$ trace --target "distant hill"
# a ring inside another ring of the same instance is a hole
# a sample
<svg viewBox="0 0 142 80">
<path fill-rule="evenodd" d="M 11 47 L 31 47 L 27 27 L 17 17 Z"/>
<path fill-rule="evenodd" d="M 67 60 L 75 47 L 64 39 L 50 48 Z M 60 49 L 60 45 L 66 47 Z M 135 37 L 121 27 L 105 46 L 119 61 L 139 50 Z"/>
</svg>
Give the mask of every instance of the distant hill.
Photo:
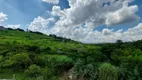
<svg viewBox="0 0 142 80">
<path fill-rule="evenodd" d="M 0 30 L 5 30 L 7 29 L 2 26 L 0 26 Z"/>
<path fill-rule="evenodd" d="M 0 26 L 0 30 L 4 30 L 0 32 L 0 33 L 3 32 L 3 36 L 6 35 L 10 35 L 11 37 L 14 36 L 15 37 L 16 36 L 20 38 L 21 37 L 26 37 L 26 39 L 28 35 L 30 37 L 28 38 L 38 36 L 37 38 L 44 37 L 45 39 L 50 38 L 51 39 L 55 39 L 52 41 L 56 40 L 54 41 L 68 42 L 76 42 L 76 41 L 62 37 L 54 35 L 55 34 L 46 35 L 40 32 L 36 32 L 28 30 L 29 31 L 24 31 L 23 29 L 17 28 L 19 29 L 6 28 L 2 26 Z M 36 39 L 36 38 L 35 37 L 35 39 Z"/>
</svg>

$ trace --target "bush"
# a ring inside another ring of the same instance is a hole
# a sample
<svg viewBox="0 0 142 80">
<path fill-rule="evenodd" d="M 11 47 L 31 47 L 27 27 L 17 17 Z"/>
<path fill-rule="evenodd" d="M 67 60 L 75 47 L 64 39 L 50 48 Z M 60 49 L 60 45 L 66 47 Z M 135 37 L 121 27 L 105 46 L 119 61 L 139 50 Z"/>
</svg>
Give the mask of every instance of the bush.
<svg viewBox="0 0 142 80">
<path fill-rule="evenodd" d="M 119 72 L 117 68 L 109 63 L 105 63 L 101 64 L 101 65 L 99 69 L 99 80 L 118 80 L 118 72 Z"/>
<path fill-rule="evenodd" d="M 29 66 L 29 67 L 25 72 L 26 75 L 30 77 L 37 77 L 41 76 L 41 71 L 40 67 L 34 64 L 32 65 Z"/>
<path fill-rule="evenodd" d="M 12 67 L 12 66 L 14 62 L 10 60 L 6 60 L 0 64 L 0 67 L 4 68 L 8 68 Z"/>
<path fill-rule="evenodd" d="M 0 55 L 0 64 L 3 60 L 3 57 L 4 56 Z"/>
<path fill-rule="evenodd" d="M 85 80 L 83 79 L 88 80 L 96 80 L 97 78 L 97 70 L 96 66 L 98 65 L 94 66 L 94 65 L 90 63 L 91 64 L 85 64 L 84 61 L 78 60 L 79 61 L 75 64 L 74 68 L 74 72 L 77 79 L 78 78 L 77 80 L 79 79 L 80 80 Z"/>
<path fill-rule="evenodd" d="M 27 53 L 23 53 L 21 54 L 17 54 L 12 56 L 12 61 L 14 62 L 13 67 L 16 67 L 17 70 L 17 67 L 20 68 L 26 69 L 31 63 L 31 60 L 28 54 Z"/>
</svg>

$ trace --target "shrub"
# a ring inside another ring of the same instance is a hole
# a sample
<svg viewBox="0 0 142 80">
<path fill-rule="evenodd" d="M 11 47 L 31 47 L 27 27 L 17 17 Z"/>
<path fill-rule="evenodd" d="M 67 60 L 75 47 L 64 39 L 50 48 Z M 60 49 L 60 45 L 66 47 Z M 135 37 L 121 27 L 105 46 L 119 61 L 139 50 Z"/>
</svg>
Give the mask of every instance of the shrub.
<svg viewBox="0 0 142 80">
<path fill-rule="evenodd" d="M 28 54 L 27 53 L 23 53 L 21 54 L 17 54 L 12 56 L 12 61 L 14 62 L 13 67 L 16 67 L 25 69 L 31 64 L 31 60 Z"/>
<path fill-rule="evenodd" d="M 29 67 L 25 72 L 26 75 L 30 77 L 36 77 L 41 76 L 41 71 L 40 67 L 34 64 L 32 65 L 29 66 Z"/>
<path fill-rule="evenodd" d="M 99 69 L 99 80 L 118 80 L 118 72 L 119 72 L 117 68 L 109 63 L 105 63 L 101 64 L 101 65 Z"/>
<path fill-rule="evenodd" d="M 12 67 L 13 63 L 14 62 L 10 60 L 6 60 L 0 64 L 0 67 L 4 68 L 8 68 Z"/>
<path fill-rule="evenodd" d="M 74 73 L 76 78 L 79 78 L 76 80 L 80 79 L 78 80 L 85 80 L 83 79 L 88 80 L 96 80 L 97 78 L 97 70 L 96 66 L 98 65 L 94 66 L 94 65 L 90 63 L 91 64 L 85 64 L 84 61 L 78 60 L 79 61 L 75 64 L 74 69 Z"/>
<path fill-rule="evenodd" d="M 3 60 L 3 56 L 1 54 L 0 56 L 0 62 L 4 61 Z"/>
</svg>

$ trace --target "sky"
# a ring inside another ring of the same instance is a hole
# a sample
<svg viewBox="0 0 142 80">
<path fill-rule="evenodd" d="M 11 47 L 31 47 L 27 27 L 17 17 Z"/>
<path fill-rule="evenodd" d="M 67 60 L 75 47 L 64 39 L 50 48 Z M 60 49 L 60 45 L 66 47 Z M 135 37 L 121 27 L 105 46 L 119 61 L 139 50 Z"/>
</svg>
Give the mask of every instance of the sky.
<svg viewBox="0 0 142 80">
<path fill-rule="evenodd" d="M 142 38 L 142 0 L 0 0 L 0 25 L 3 26 L 16 29 L 16 28 L 20 28 L 25 30 L 38 31 L 44 33 L 48 35 L 50 34 L 54 34 L 58 36 L 61 36 L 85 43 L 95 43 L 110 42 L 114 42 L 117 40 L 130 41 L 141 40 Z"/>
</svg>

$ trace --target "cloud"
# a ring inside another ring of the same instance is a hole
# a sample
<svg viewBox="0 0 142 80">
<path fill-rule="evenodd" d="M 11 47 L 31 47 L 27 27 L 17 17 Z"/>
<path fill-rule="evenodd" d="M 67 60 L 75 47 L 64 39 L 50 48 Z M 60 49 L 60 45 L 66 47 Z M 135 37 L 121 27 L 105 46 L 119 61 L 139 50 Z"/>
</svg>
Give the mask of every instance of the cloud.
<svg viewBox="0 0 142 80">
<path fill-rule="evenodd" d="M 76 38 L 73 39 L 78 40 L 85 43 L 95 43 L 110 42 L 114 42 L 119 39 L 123 40 L 124 41 L 132 41 L 141 40 L 142 38 L 142 34 L 141 36 L 142 32 L 142 23 L 139 23 L 138 25 L 132 28 L 130 28 L 127 30 L 123 32 L 122 30 L 114 31 L 112 28 L 111 30 L 106 28 L 101 31 L 96 31 L 98 30 L 92 31 L 94 30 L 89 30 L 85 31 L 85 28 L 83 31 L 83 28 L 77 29 L 78 30 L 77 33 L 78 33 L 76 37 L 76 35 L 72 35 Z M 83 36 L 84 37 L 80 38 L 79 37 Z M 75 30 L 74 33 L 76 34 Z M 80 39 L 77 39 L 78 37 Z"/>
<path fill-rule="evenodd" d="M 133 1 L 129 0 L 130 1 L 122 0 L 91 0 L 69 0 L 69 2 L 70 8 L 62 10 L 61 11 L 59 6 L 54 6 L 52 10 L 53 10 L 54 14 L 56 14 L 61 17 L 65 16 L 67 16 L 59 21 L 63 26 L 75 26 L 85 24 L 91 23 L 94 27 L 98 25 L 102 25 L 105 24 L 109 26 L 110 25 L 115 25 L 125 23 L 129 23 L 134 22 L 139 20 L 139 17 L 135 14 L 138 10 L 138 5 L 128 6 L 128 4 Z M 109 5 L 105 3 L 110 3 L 110 5 Z"/>
<path fill-rule="evenodd" d="M 15 29 L 20 28 L 20 24 L 16 24 L 18 25 L 8 25 L 5 27 Z"/>
<path fill-rule="evenodd" d="M 126 24 L 135 22 L 139 21 L 140 18 L 136 15 L 137 10 L 138 12 L 138 7 L 137 5 L 133 5 L 129 6 L 129 2 L 130 4 L 133 0 L 95 0 L 69 0 L 69 2 L 70 8 L 62 10 L 61 11 L 60 6 L 53 6 L 52 11 L 53 14 L 54 12 L 54 16 L 59 16 L 60 18 L 55 24 L 51 32 L 57 35 L 67 37 L 75 40 L 87 42 L 94 42 L 94 37 L 97 39 L 97 37 L 98 37 L 99 41 L 95 41 L 97 42 L 101 41 L 100 39 L 104 39 L 102 38 L 106 36 L 108 36 L 110 37 L 105 39 L 109 41 L 111 40 L 108 39 L 112 39 L 111 41 L 114 42 L 114 40 L 119 39 L 117 38 L 113 38 L 115 37 L 111 35 L 114 33 L 113 30 L 104 29 L 102 32 L 96 31 L 98 30 L 94 31 L 94 30 L 97 26 L 104 25 L 110 26 L 113 25 Z M 117 35 L 121 35 L 122 34 L 118 34 L 121 31 L 117 31 Z M 102 37 L 99 36 L 101 35 L 102 35 L 104 36 Z M 82 39 L 86 39 L 85 41 Z M 104 40 L 102 40 L 103 43 Z M 91 36 L 92 35 L 93 35 L 95 36 Z M 115 33 L 114 35 L 116 35 Z M 96 35 L 100 35 L 98 36 Z M 84 27 L 86 28 L 83 28 Z"/>
<path fill-rule="evenodd" d="M 0 12 L 0 25 L 5 26 L 3 27 L 15 29 L 20 28 L 20 24 L 13 25 L 9 24 L 5 24 L 5 21 L 8 20 L 7 16 L 9 15 L 2 13 L 4 12 Z"/>
<path fill-rule="evenodd" d="M 122 8 L 114 12 L 109 13 L 106 20 L 106 23 L 108 26 L 117 24 L 126 23 L 132 23 L 139 20 L 140 18 L 135 14 L 138 10 L 138 6 L 134 5 L 135 6 L 129 6 L 131 7 L 125 6 Z"/>
<path fill-rule="evenodd" d="M 89 28 L 85 28 L 79 27 L 74 30 L 70 30 L 69 29 L 71 28 L 67 28 L 66 27 L 67 31 L 65 30 L 61 30 L 64 32 L 65 32 L 66 35 L 68 35 L 68 37 L 74 40 L 79 41 L 86 43 L 95 43 L 110 42 L 114 42 L 118 40 L 119 39 L 123 40 L 124 41 L 131 41 L 140 40 L 142 37 L 142 23 L 139 23 L 138 25 L 123 32 L 122 29 L 118 30 L 119 31 L 115 31 L 112 29 L 108 29 L 106 28 L 101 31 L 95 30 Z M 71 32 L 69 32 L 70 34 L 67 33 L 68 30 L 69 30 Z M 65 35 L 63 34 L 59 33 L 62 35 Z"/>
<path fill-rule="evenodd" d="M 139 23 L 136 27 L 132 28 L 129 28 L 126 32 L 125 31 L 123 35 L 126 36 L 122 39 L 128 41 L 135 40 L 133 41 L 138 40 L 142 39 L 142 34 L 141 36 L 142 32 L 142 23 Z"/>
<path fill-rule="evenodd" d="M 103 29 L 102 34 L 106 36 L 109 35 L 111 35 L 113 30 L 105 29 Z"/>
<path fill-rule="evenodd" d="M 52 11 L 52 15 L 57 16 L 59 16 L 63 18 L 64 17 L 65 18 L 66 17 L 66 13 L 64 11 L 63 12 L 59 6 L 53 6 Z"/>
<path fill-rule="evenodd" d="M 30 24 L 28 29 L 32 31 L 39 31 L 45 33 L 48 31 L 48 25 L 50 22 L 54 22 L 56 20 L 53 18 L 43 19 L 45 18 L 38 16 L 40 17 L 38 17 L 33 20 L 34 21 L 30 23 L 32 24 Z"/>
<path fill-rule="evenodd" d="M 59 2 L 59 0 L 43 0 L 41 1 L 54 4 L 58 4 Z"/>
<path fill-rule="evenodd" d="M 1 12 L 0 13 L 0 23 L 1 23 L 7 20 L 8 19 L 6 14 L 5 14 Z"/>
<path fill-rule="evenodd" d="M 55 21 L 55 25 L 51 28 L 49 30 L 48 26 L 49 28 L 48 24 L 53 21 L 51 21 L 47 19 L 45 19 L 41 17 L 35 18 L 34 21 L 30 24 L 29 28 L 32 30 L 36 31 L 40 31 L 49 34 L 56 34 L 56 35 L 65 37 L 70 38 L 74 40 L 79 41 L 86 43 L 91 43 L 110 42 L 114 42 L 119 39 L 126 41 L 138 40 L 142 38 L 141 34 L 142 32 L 142 23 L 139 23 L 138 25 L 123 32 L 123 30 L 121 29 L 117 31 L 114 31 L 114 29 L 108 29 L 107 27 L 101 31 L 96 30 L 95 28 L 101 25 L 111 26 L 113 25 L 126 24 L 130 24 L 134 22 L 138 22 L 140 18 L 140 17 L 136 15 L 136 13 L 138 10 L 138 6 L 136 5 L 128 5 L 134 0 L 69 0 L 69 4 L 70 8 L 62 10 L 61 10 L 60 6 L 53 6 L 52 10 L 51 14 L 52 12 L 53 17 L 59 16 L 59 20 Z"/>
</svg>

